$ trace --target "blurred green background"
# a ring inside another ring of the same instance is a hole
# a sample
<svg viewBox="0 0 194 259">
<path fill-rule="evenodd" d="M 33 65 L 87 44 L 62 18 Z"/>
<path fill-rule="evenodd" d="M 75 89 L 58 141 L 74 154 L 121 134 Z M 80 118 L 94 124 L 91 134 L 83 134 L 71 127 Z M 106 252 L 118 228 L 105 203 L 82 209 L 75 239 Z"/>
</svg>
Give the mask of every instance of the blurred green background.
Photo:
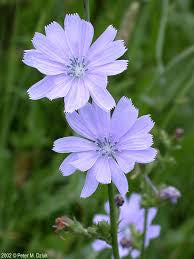
<svg viewBox="0 0 194 259">
<path fill-rule="evenodd" d="M 26 0 L 16 1 L 0 0 L 0 118 L 1 123 L 0 134 L 0 252 L 47 252 L 50 258 L 84 259 L 105 258 L 111 258 L 109 250 L 98 255 L 92 251 L 89 240 L 67 234 L 64 241 L 54 233 L 52 226 L 57 216 L 65 215 L 74 216 L 86 226 L 90 225 L 94 214 L 103 212 L 103 207 L 107 197 L 107 191 L 106 186 L 101 186 L 91 198 L 84 200 L 79 198 L 84 181 L 84 174 L 80 173 L 66 178 L 59 173 L 58 168 L 64 156 L 52 152 L 52 144 L 55 139 L 73 133 L 64 119 L 62 98 L 51 102 L 45 99 L 34 101 L 29 100 L 25 91 L 33 84 L 42 78 L 41 74 L 34 69 L 26 66 L 21 62 L 24 49 L 32 48 L 31 40 L 35 31 L 43 32 L 46 25 L 54 20 L 63 24 L 64 14 L 76 12 L 84 17 L 82 0 Z M 164 183 L 174 185 L 182 191 L 182 197 L 176 205 L 167 204 L 159 209 L 155 222 L 160 224 L 162 229 L 160 238 L 151 242 L 150 246 L 147 250 L 146 258 L 153 259 L 190 259 L 194 258 L 194 205 L 193 201 L 194 179 L 194 79 L 194 0 L 149 0 L 145 1 L 115 0 L 90 0 L 91 20 L 95 27 L 95 37 L 102 33 L 110 23 L 120 30 L 118 37 L 124 39 L 128 48 L 126 56 L 130 61 L 128 70 L 118 76 L 110 78 L 108 88 L 117 101 L 123 95 L 130 96 L 142 114 L 150 113 L 156 123 L 154 131 L 155 145 L 160 151 L 157 161 L 147 168 L 155 184 L 159 185 Z M 146 167 L 136 167 L 135 171 L 128 175 L 130 192 L 141 191 L 140 182 L 140 175 Z M 177 128 L 181 128 L 185 131 L 182 139 L 176 139 L 175 132 Z"/>
</svg>

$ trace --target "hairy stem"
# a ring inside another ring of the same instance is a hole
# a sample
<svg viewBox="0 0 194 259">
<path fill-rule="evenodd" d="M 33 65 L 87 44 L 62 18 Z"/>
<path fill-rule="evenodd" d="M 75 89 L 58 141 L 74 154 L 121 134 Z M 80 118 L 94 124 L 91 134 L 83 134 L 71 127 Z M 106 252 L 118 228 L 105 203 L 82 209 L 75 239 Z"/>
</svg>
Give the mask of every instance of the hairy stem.
<svg viewBox="0 0 194 259">
<path fill-rule="evenodd" d="M 119 259 L 118 245 L 117 234 L 117 218 L 116 207 L 114 203 L 114 199 L 113 184 L 111 183 L 109 184 L 108 185 L 108 194 L 109 198 L 110 214 L 111 233 L 112 239 L 112 247 L 114 259 Z"/>
<path fill-rule="evenodd" d="M 90 21 L 90 11 L 89 4 L 89 0 L 83 0 L 84 9 L 85 15 L 86 20 L 89 21 Z"/>
<path fill-rule="evenodd" d="M 141 251 L 141 259 L 144 259 L 145 257 L 145 242 L 146 238 L 147 224 L 148 212 L 148 208 L 145 208 L 144 217 L 144 224 L 143 235 L 143 239 Z"/>
</svg>

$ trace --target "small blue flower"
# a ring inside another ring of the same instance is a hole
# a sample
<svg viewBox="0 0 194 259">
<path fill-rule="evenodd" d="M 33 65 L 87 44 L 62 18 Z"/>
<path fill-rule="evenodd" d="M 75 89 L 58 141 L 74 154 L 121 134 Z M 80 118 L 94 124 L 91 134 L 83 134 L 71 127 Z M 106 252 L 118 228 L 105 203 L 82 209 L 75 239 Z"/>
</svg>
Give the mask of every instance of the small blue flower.
<svg viewBox="0 0 194 259">
<path fill-rule="evenodd" d="M 176 202 L 177 204 L 177 200 L 181 197 L 181 193 L 178 189 L 173 186 L 169 186 L 162 188 L 159 192 L 159 197 L 163 200 L 170 200 L 170 202 L 175 204 Z"/>
</svg>

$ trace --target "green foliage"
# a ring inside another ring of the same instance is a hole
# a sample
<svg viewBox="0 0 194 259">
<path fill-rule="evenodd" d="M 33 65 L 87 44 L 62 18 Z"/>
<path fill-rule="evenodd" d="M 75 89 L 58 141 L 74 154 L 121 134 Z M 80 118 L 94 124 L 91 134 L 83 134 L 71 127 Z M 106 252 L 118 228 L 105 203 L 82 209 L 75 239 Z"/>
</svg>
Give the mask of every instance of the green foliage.
<svg viewBox="0 0 194 259">
<path fill-rule="evenodd" d="M 50 258 L 80 259 L 111 258 L 111 252 L 108 250 L 98 254 L 92 250 L 90 241 L 79 235 L 66 235 L 64 240 L 54 233 L 52 226 L 57 216 L 67 215 L 71 218 L 76 217 L 86 228 L 91 225 L 94 214 L 103 212 L 104 203 L 107 199 L 107 191 L 106 186 L 101 186 L 91 198 L 84 200 L 79 198 L 80 192 L 84 182 L 84 173 L 79 173 L 66 178 L 61 176 L 58 170 L 60 162 L 64 159 L 63 155 L 56 154 L 51 151 L 53 141 L 62 136 L 72 134 L 65 120 L 63 112 L 63 100 L 57 100 L 50 102 L 45 99 L 37 101 L 29 101 L 25 90 L 42 78 L 41 74 L 29 67 L 23 65 L 21 61 L 24 49 L 31 48 L 31 39 L 35 31 L 44 32 L 44 26 L 54 20 L 63 23 L 64 13 L 70 13 L 77 12 L 83 17 L 82 1 L 70 0 L 41 0 L 37 1 L 27 0 L 0 0 L 0 57 L 1 61 L 0 78 L 0 91 L 1 95 L 0 110 L 1 125 L 0 132 L 0 171 L 1 175 L 0 188 L 0 250 L 6 252 L 47 252 Z M 181 190 L 182 196 L 177 205 L 173 206 L 169 204 L 160 207 L 158 215 L 155 221 L 162 226 L 161 237 L 157 240 L 153 241 L 146 252 L 146 258 L 190 259 L 194 257 L 194 208 L 193 204 L 194 168 L 193 158 L 194 128 L 193 112 L 194 108 L 194 79 L 193 75 L 194 65 L 194 35 L 193 31 L 194 19 L 194 5 L 192 0 L 164 0 L 160 1 L 152 0 L 142 1 L 122 0 L 91 0 L 91 19 L 95 27 L 95 38 L 110 24 L 116 26 L 125 38 L 128 49 L 126 56 L 130 60 L 128 70 L 117 77 L 110 77 L 109 90 L 117 100 L 124 95 L 131 97 L 141 114 L 150 113 L 156 123 L 153 131 L 155 146 L 160 150 L 157 161 L 147 167 L 139 166 L 128 176 L 130 192 L 141 191 L 141 174 L 146 173 L 152 178 L 156 185 L 167 184 L 174 185 Z M 183 128 L 185 133 L 181 140 L 176 140 L 175 135 L 176 128 Z"/>
</svg>

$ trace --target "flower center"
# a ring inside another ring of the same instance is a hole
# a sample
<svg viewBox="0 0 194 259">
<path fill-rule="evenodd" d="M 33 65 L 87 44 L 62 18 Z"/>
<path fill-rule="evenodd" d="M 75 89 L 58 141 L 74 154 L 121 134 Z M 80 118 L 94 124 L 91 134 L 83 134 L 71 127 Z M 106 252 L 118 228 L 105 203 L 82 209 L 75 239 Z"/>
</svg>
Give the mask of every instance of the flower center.
<svg viewBox="0 0 194 259">
<path fill-rule="evenodd" d="M 87 64 L 85 58 L 81 57 L 82 58 L 78 58 L 72 57 L 74 58 L 69 59 L 69 64 L 66 66 L 67 70 L 67 75 L 71 77 L 78 78 L 79 78 L 83 77 L 85 73 L 87 70 Z"/>
<path fill-rule="evenodd" d="M 116 151 L 118 151 L 116 146 L 117 142 L 110 141 L 112 140 L 110 139 L 109 139 L 105 137 L 106 138 L 100 139 L 102 140 L 98 139 L 97 139 L 96 143 L 97 147 L 97 151 L 100 152 L 102 152 L 100 153 L 104 156 L 112 157 L 110 156 L 114 157 L 114 153 L 115 155 Z"/>
</svg>

